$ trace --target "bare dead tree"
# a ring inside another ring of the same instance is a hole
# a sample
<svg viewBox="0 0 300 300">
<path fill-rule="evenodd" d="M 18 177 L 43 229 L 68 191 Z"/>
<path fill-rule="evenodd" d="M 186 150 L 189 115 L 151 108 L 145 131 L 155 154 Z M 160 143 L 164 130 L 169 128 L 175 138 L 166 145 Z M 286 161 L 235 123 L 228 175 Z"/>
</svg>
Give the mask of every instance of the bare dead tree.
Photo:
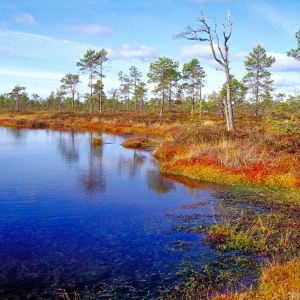
<svg viewBox="0 0 300 300">
<path fill-rule="evenodd" d="M 225 69 L 215 69 L 218 71 L 224 71 L 226 76 L 227 92 L 227 102 L 225 106 L 226 112 L 227 127 L 229 131 L 234 131 L 235 128 L 233 114 L 231 99 L 230 75 L 229 60 L 229 49 L 227 44 L 232 32 L 232 23 L 230 17 L 230 11 L 228 11 L 228 17 L 227 19 L 228 25 L 223 24 L 223 38 L 224 36 L 223 46 L 220 45 L 220 40 L 218 36 L 217 29 L 217 22 L 213 18 L 214 26 L 214 30 L 209 26 L 205 18 L 201 8 L 201 16 L 198 20 L 202 25 L 196 30 L 192 29 L 190 26 L 184 31 L 177 35 L 175 38 L 184 38 L 190 40 L 196 40 L 202 42 L 209 42 L 211 47 L 212 52 L 214 59 Z M 216 46 L 221 58 L 217 58 L 215 47 Z M 229 32 L 227 35 L 227 27 L 229 27 Z M 216 45 L 212 44 L 216 40 Z M 203 34 L 206 34 L 206 37 L 203 37 Z"/>
</svg>

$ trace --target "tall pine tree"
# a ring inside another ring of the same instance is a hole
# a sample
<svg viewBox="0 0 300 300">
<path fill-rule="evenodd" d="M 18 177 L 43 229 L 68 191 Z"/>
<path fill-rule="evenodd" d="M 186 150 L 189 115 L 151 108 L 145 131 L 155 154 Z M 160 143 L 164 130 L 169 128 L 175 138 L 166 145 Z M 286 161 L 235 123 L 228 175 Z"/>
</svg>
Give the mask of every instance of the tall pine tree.
<svg viewBox="0 0 300 300">
<path fill-rule="evenodd" d="M 259 101 L 262 96 L 266 91 L 266 90 L 270 90 L 273 80 L 271 80 L 271 72 L 266 70 L 269 68 L 275 63 L 276 59 L 271 56 L 267 56 L 265 49 L 259 45 L 256 47 L 254 47 L 253 52 L 249 52 L 249 56 L 246 56 L 246 60 L 244 62 L 246 69 L 248 72 L 244 78 L 245 83 L 254 96 L 255 102 L 255 115 L 258 116 L 259 112 Z"/>
</svg>

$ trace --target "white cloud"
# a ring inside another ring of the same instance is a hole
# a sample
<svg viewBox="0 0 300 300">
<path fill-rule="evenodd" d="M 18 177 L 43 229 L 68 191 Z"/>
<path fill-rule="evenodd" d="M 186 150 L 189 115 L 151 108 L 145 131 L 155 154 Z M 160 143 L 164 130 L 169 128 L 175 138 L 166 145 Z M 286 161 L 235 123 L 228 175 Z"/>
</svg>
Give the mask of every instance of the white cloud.
<svg viewBox="0 0 300 300">
<path fill-rule="evenodd" d="M 292 79 L 284 78 L 276 74 L 272 76 L 272 80 L 274 80 L 274 85 L 280 87 L 290 87 L 295 86 L 300 84 L 300 80 L 298 79 Z"/>
<path fill-rule="evenodd" d="M 245 60 L 245 56 L 249 55 L 249 52 L 241 52 L 239 53 L 238 53 L 235 55 L 231 57 L 230 56 L 231 61 L 238 61 L 243 60 L 243 61 Z"/>
<path fill-rule="evenodd" d="M 18 22 L 23 23 L 30 25 L 36 25 L 38 24 L 35 20 L 30 14 L 26 13 L 20 13 L 22 14 L 14 15 L 14 20 Z"/>
<path fill-rule="evenodd" d="M 67 31 L 74 31 L 82 35 L 100 36 L 105 35 L 111 35 L 112 33 L 112 32 L 111 28 L 107 27 L 103 27 L 97 24 L 87 24 L 85 25 L 67 25 L 63 28 Z"/>
<path fill-rule="evenodd" d="M 295 59 L 291 57 L 288 57 L 284 54 L 271 52 L 267 52 L 268 56 L 271 55 L 275 57 L 276 59 L 276 61 L 273 66 L 271 70 L 271 71 L 284 72 L 300 72 L 300 62 Z"/>
<path fill-rule="evenodd" d="M 209 45 L 192 45 L 190 46 L 184 46 L 181 48 L 180 55 L 183 58 L 187 58 L 200 57 L 209 59 L 213 59 L 211 48 Z"/>
<path fill-rule="evenodd" d="M 143 45 L 141 46 L 137 44 L 124 44 L 120 46 L 113 49 L 107 49 L 108 53 L 108 56 L 112 59 L 126 59 L 137 59 L 144 62 L 148 62 L 154 59 L 158 58 L 158 52 L 156 48 L 152 47 L 148 47 Z"/>
<path fill-rule="evenodd" d="M 210 45 L 205 45 L 197 44 L 199 45 L 183 46 L 182 45 L 181 50 L 179 54 L 183 60 L 194 58 L 201 58 L 201 63 L 210 67 L 215 68 L 222 68 L 220 64 L 214 59 Z M 217 58 L 220 58 L 219 50 L 218 49 L 216 43 L 214 46 Z"/>
</svg>

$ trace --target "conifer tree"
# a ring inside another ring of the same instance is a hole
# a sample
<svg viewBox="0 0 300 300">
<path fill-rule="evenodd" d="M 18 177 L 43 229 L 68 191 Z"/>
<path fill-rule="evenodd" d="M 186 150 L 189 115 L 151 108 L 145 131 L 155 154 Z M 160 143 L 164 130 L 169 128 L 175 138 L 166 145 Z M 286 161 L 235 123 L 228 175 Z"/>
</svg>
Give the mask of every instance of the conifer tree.
<svg viewBox="0 0 300 300">
<path fill-rule="evenodd" d="M 16 102 L 16 107 L 18 111 L 20 106 L 20 102 L 19 95 L 20 97 L 20 92 L 26 89 L 26 87 L 21 87 L 18 85 L 14 87 L 10 94 L 15 98 Z"/>
<path fill-rule="evenodd" d="M 132 86 L 134 99 L 135 101 L 135 112 L 137 112 L 137 105 L 138 95 L 138 91 L 137 87 L 139 83 L 140 83 L 142 78 L 142 73 L 134 66 L 132 66 L 128 69 L 130 70 L 129 79 L 130 85 Z"/>
<path fill-rule="evenodd" d="M 61 89 L 65 90 L 70 92 L 72 96 L 72 109 L 74 109 L 74 102 L 75 94 L 77 90 L 77 85 L 80 83 L 79 76 L 80 75 L 68 73 L 59 81 L 63 83 L 61 87 Z"/>
<path fill-rule="evenodd" d="M 190 90 L 192 103 L 192 111 L 194 111 L 195 93 L 196 88 L 199 87 L 200 102 L 202 98 L 202 88 L 204 85 L 204 78 L 207 76 L 205 72 L 201 66 L 200 67 L 200 63 L 197 59 L 193 59 L 188 63 L 184 64 L 182 74 L 183 79 L 186 81 L 186 87 Z"/>
<path fill-rule="evenodd" d="M 287 51 L 287 56 L 292 57 L 299 61 L 300 61 L 300 30 L 295 34 L 298 44 L 298 48 L 296 49 L 292 49 L 289 51 Z"/>
<path fill-rule="evenodd" d="M 99 108 L 99 112 L 102 113 L 103 104 L 102 106 L 102 104 L 105 97 L 103 79 L 106 76 L 103 74 L 104 68 L 104 64 L 109 60 L 107 56 L 109 54 L 108 53 L 104 48 L 100 51 L 95 53 L 95 73 L 99 78 L 99 80 L 97 81 L 99 96 L 99 102 L 98 106 Z"/>
<path fill-rule="evenodd" d="M 256 48 L 255 46 L 252 53 L 251 51 L 244 62 L 246 69 L 248 72 L 244 78 L 245 84 L 249 87 L 249 91 L 251 91 L 255 98 L 255 115 L 258 116 L 259 112 L 259 101 L 262 96 L 266 90 L 270 90 L 273 80 L 271 80 L 271 72 L 266 70 L 269 68 L 275 63 L 276 59 L 271 56 L 267 56 L 265 49 L 259 45 Z"/>
<path fill-rule="evenodd" d="M 95 76 L 95 70 L 96 66 L 95 61 L 95 50 L 87 50 L 87 51 L 84 56 L 85 57 L 78 62 L 77 61 L 77 66 L 80 67 L 80 71 L 81 71 L 84 73 L 88 72 L 90 81 L 89 83 L 90 91 L 90 104 L 91 102 L 90 109 L 90 113 L 92 113 L 93 106 L 92 106 L 93 86 L 93 82 L 92 84 L 93 79 Z"/>
<path fill-rule="evenodd" d="M 149 73 L 147 75 L 149 78 L 148 82 L 150 83 L 154 83 L 156 84 L 155 88 L 153 92 L 156 93 L 160 93 L 161 95 L 161 106 L 160 113 L 161 117 L 163 115 L 165 99 L 166 97 L 166 92 L 169 86 L 169 82 L 173 74 L 174 70 L 178 64 L 178 62 L 174 62 L 169 58 L 164 57 L 160 57 L 156 62 L 150 63 Z"/>
<path fill-rule="evenodd" d="M 124 103 L 125 107 L 127 102 L 127 110 L 129 110 L 129 103 L 130 85 L 130 80 L 128 76 L 129 75 L 123 74 L 123 73 L 121 70 L 118 74 L 119 80 L 121 82 L 120 87 L 120 94 L 122 94 L 124 99 Z"/>
</svg>

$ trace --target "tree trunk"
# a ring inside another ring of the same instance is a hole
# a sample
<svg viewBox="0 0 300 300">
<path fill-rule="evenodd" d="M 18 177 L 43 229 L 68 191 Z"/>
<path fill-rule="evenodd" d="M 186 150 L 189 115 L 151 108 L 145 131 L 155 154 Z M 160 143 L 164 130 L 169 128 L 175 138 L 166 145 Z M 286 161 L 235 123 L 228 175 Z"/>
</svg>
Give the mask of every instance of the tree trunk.
<svg viewBox="0 0 300 300">
<path fill-rule="evenodd" d="M 102 64 L 101 62 L 100 71 L 100 99 L 99 112 L 102 113 L 102 102 L 103 96 L 102 81 Z"/>
<path fill-rule="evenodd" d="M 199 121 L 201 126 L 202 118 L 202 90 L 201 81 L 199 87 L 200 87 L 199 90 L 200 101 L 199 106 L 200 104 L 199 109 Z"/>
<path fill-rule="evenodd" d="M 192 84 L 192 113 L 194 110 L 194 77 L 193 75 Z"/>
<path fill-rule="evenodd" d="M 90 66 L 90 86 L 91 90 L 90 95 L 91 99 L 90 100 L 90 114 L 91 114 L 93 110 L 92 101 L 92 70 Z"/>
<path fill-rule="evenodd" d="M 172 86 L 170 82 L 169 91 L 169 111 L 171 111 L 171 102 L 172 90 Z"/>
<path fill-rule="evenodd" d="M 91 96 L 90 101 L 90 114 L 92 114 L 93 108 L 93 99 Z"/>
<path fill-rule="evenodd" d="M 162 95 L 162 101 L 160 115 L 161 117 L 163 115 L 164 103 L 165 93 L 163 88 Z"/>
<path fill-rule="evenodd" d="M 136 87 L 136 79 L 135 77 L 134 90 L 135 104 L 135 111 L 137 114 L 137 102 Z"/>
<path fill-rule="evenodd" d="M 225 115 L 225 110 L 224 103 L 225 99 L 224 101 L 221 99 L 219 100 L 221 105 L 221 110 L 222 116 L 224 119 Z"/>
<path fill-rule="evenodd" d="M 17 100 L 16 98 L 17 102 L 17 110 L 19 110 L 19 96 L 17 92 Z"/>
<path fill-rule="evenodd" d="M 231 93 L 230 80 L 230 76 L 228 64 L 226 65 L 225 66 L 226 79 L 227 89 L 227 109 L 227 113 L 226 115 L 228 119 L 227 120 L 228 131 L 234 131 L 235 129 L 234 121 L 233 116 L 232 106 L 231 99 Z"/>
<path fill-rule="evenodd" d="M 255 116 L 258 116 L 259 112 L 259 98 L 258 100 L 259 94 L 259 78 L 257 75 L 256 89 L 256 93 L 255 97 L 256 95 L 255 110 Z"/>
<path fill-rule="evenodd" d="M 75 91 L 72 91 L 72 108 L 74 111 L 74 103 Z"/>
</svg>

